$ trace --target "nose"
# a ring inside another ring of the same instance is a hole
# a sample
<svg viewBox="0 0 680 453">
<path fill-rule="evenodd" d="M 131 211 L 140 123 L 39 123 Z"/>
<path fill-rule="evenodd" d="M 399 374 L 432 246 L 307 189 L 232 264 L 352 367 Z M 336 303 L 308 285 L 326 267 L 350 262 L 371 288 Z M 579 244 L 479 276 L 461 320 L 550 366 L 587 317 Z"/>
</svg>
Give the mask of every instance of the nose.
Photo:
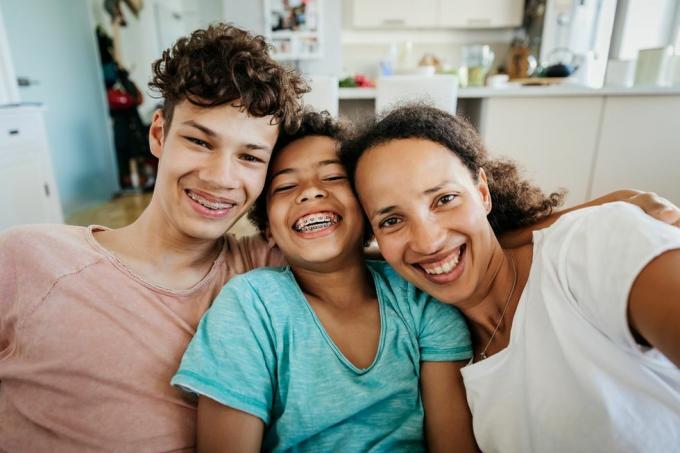
<svg viewBox="0 0 680 453">
<path fill-rule="evenodd" d="M 409 243 L 410 249 L 420 255 L 431 255 L 440 252 L 443 248 L 446 240 L 445 231 L 436 221 L 436 219 L 424 219 L 411 219 Z"/>
<path fill-rule="evenodd" d="M 316 199 L 322 199 L 327 197 L 327 192 L 323 189 L 314 184 L 311 184 L 306 186 L 301 190 L 296 198 L 296 203 L 302 203 L 310 201 Z"/>
<path fill-rule="evenodd" d="M 240 165 L 229 155 L 220 155 L 223 153 L 216 153 L 213 159 L 210 159 L 202 169 L 199 175 L 202 180 L 215 188 L 232 190 L 241 188 L 242 183 L 240 173 Z"/>
</svg>

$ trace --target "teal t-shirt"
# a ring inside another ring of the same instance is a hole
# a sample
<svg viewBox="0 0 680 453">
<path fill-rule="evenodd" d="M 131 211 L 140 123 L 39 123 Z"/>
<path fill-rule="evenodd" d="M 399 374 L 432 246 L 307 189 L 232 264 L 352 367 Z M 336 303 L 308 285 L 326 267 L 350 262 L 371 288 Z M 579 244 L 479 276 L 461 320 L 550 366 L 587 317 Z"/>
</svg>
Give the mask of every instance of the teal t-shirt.
<svg viewBox="0 0 680 453">
<path fill-rule="evenodd" d="M 307 301 L 288 267 L 258 269 L 236 277 L 228 282 L 202 320 L 183 358 L 172 384 L 261 418 L 266 425 L 263 447 L 264 451 L 420 451 L 424 450 L 423 411 L 419 387 L 420 361 L 466 361 L 472 354 L 469 332 L 462 316 L 454 307 L 438 302 L 401 278 L 386 263 L 369 261 L 367 265 L 374 279 L 380 310 L 381 329 L 379 346 L 374 361 L 368 368 L 359 369 L 346 359 L 327 333 Z"/>
</svg>

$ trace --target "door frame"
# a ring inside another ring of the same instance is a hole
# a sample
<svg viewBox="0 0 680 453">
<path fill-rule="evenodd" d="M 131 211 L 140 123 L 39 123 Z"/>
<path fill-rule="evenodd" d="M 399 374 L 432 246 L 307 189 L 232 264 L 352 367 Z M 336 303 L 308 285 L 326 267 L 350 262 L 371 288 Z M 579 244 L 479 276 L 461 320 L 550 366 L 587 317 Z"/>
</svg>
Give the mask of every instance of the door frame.
<svg viewBox="0 0 680 453">
<path fill-rule="evenodd" d="M 15 104 L 20 102 L 20 99 L 16 76 L 6 31 L 1 6 L 0 9 L 0 105 L 5 104 Z"/>
</svg>

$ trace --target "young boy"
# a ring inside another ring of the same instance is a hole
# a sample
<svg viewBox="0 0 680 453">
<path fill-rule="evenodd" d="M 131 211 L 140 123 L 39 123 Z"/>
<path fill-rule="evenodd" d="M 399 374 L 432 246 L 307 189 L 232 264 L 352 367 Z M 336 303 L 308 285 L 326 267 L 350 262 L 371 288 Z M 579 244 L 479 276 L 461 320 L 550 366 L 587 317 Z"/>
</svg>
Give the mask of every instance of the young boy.
<svg viewBox="0 0 680 453">
<path fill-rule="evenodd" d="M 264 40 L 232 26 L 218 24 L 181 39 L 155 63 L 152 85 L 164 98 L 163 108 L 155 113 L 149 135 L 152 153 L 159 158 L 158 181 L 150 205 L 133 225 L 113 231 L 96 225 L 87 228 L 57 225 L 25 226 L 0 234 L 0 451 L 84 451 L 103 448 L 119 451 L 161 451 L 192 449 L 195 441 L 195 402 L 168 384 L 201 317 L 221 288 L 233 276 L 259 266 L 279 263 L 280 259 L 260 238 L 235 239 L 223 234 L 247 211 L 262 190 L 270 155 L 280 130 L 294 128 L 299 120 L 300 98 L 306 85 L 294 72 L 288 72 L 270 58 Z"/>
</svg>

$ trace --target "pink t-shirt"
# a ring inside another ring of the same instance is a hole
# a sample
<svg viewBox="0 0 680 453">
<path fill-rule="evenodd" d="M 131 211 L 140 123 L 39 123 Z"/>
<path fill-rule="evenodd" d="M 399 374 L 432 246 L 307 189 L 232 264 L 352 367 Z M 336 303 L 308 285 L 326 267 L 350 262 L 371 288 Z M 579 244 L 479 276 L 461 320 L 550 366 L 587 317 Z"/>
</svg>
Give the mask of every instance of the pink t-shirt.
<svg viewBox="0 0 680 453">
<path fill-rule="evenodd" d="M 0 451 L 83 451 L 99 449 L 122 451 L 163 451 L 192 449 L 195 443 L 195 401 L 169 384 L 201 317 L 222 287 L 232 276 L 260 266 L 281 264 L 279 254 L 273 251 L 258 237 L 236 239 L 228 235 L 223 251 L 203 280 L 190 289 L 175 291 L 153 285 L 133 273 L 94 239 L 92 232 L 104 228 L 43 225 L 16 228 L 0 234 Z"/>
</svg>

